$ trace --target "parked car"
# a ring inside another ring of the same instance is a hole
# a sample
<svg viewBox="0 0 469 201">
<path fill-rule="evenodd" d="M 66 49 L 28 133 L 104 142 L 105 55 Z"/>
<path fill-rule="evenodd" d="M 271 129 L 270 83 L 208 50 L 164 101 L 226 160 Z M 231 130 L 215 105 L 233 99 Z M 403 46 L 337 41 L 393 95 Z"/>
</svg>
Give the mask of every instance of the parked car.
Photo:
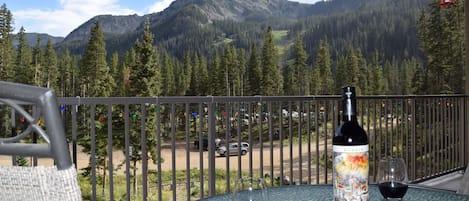
<svg viewBox="0 0 469 201">
<path fill-rule="evenodd" d="M 203 150 L 207 151 L 208 149 L 208 138 L 204 137 L 202 140 L 202 146 Z M 222 139 L 216 138 L 214 143 L 215 149 L 216 151 L 219 147 L 219 145 L 221 141 L 221 140 Z M 198 140 L 194 140 L 194 145 L 195 149 L 199 149 L 200 145 L 199 144 L 199 140 L 197 139 Z"/>
<path fill-rule="evenodd" d="M 238 155 L 239 152 L 241 155 L 245 155 L 249 150 L 249 143 L 245 142 L 240 142 L 241 146 L 239 148 L 239 144 L 236 142 L 233 143 L 229 143 L 228 146 L 220 146 L 217 151 L 218 152 L 220 156 L 237 155 Z"/>
</svg>

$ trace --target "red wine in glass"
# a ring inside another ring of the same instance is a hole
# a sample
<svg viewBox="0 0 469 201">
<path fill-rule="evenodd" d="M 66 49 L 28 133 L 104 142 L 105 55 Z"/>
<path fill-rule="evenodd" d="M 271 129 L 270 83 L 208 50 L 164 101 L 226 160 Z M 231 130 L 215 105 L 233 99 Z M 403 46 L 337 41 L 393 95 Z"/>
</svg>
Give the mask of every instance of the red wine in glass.
<svg viewBox="0 0 469 201">
<path fill-rule="evenodd" d="M 378 185 L 381 195 L 387 200 L 401 200 L 407 192 L 408 187 L 408 183 L 407 170 L 404 160 L 401 158 L 395 158 L 389 157 L 391 158 L 384 158 L 380 160 L 378 167 Z"/>
<path fill-rule="evenodd" d="M 405 183 L 400 182 L 396 182 L 388 181 L 390 182 L 385 182 L 378 184 L 380 192 L 385 198 L 402 198 L 406 194 L 408 187 L 409 186 Z"/>
</svg>

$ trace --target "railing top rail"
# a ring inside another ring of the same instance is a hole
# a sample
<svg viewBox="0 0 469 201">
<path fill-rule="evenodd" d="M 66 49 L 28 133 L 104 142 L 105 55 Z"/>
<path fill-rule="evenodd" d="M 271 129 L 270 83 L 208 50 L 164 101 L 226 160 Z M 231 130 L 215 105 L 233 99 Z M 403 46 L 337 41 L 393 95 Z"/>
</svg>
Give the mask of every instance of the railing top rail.
<svg viewBox="0 0 469 201">
<path fill-rule="evenodd" d="M 163 97 L 78 97 L 62 97 L 58 98 L 59 102 L 63 104 L 74 104 L 78 105 L 85 104 L 143 104 L 150 103 L 148 104 L 169 103 L 207 103 L 214 102 L 218 103 L 231 102 L 266 102 L 285 101 L 283 102 L 296 101 L 333 100 L 337 100 L 342 97 L 338 95 L 323 95 L 319 96 L 231 96 L 233 97 L 225 96 L 185 96 Z M 436 98 L 467 98 L 469 94 L 441 94 L 437 95 L 370 95 L 358 96 L 357 99 L 413 99 Z"/>
</svg>

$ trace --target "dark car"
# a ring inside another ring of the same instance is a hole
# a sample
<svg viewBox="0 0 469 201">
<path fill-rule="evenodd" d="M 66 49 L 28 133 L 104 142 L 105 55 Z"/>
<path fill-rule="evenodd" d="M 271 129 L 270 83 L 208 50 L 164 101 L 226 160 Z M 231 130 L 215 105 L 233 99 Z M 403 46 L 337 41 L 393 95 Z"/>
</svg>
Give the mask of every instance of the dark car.
<svg viewBox="0 0 469 201">
<path fill-rule="evenodd" d="M 202 149 L 206 151 L 208 150 L 208 138 L 203 138 L 202 141 Z M 222 141 L 218 138 L 216 138 L 213 145 L 214 145 L 216 151 L 218 149 L 220 141 Z M 194 140 L 194 145 L 195 149 L 199 149 L 200 147 L 200 143 L 199 139 L 195 139 L 197 140 Z"/>
</svg>

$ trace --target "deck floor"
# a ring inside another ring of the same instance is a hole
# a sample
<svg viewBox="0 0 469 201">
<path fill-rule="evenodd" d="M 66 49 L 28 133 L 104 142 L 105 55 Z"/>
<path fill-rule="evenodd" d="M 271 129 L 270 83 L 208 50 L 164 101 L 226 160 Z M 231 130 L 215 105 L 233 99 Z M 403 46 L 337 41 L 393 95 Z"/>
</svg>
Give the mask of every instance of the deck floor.
<svg viewBox="0 0 469 201">
<path fill-rule="evenodd" d="M 456 192 L 460 186 L 461 184 L 464 173 L 464 171 L 459 171 L 454 172 L 435 178 L 434 178 L 417 184 L 427 187 L 445 190 L 452 191 Z"/>
</svg>

